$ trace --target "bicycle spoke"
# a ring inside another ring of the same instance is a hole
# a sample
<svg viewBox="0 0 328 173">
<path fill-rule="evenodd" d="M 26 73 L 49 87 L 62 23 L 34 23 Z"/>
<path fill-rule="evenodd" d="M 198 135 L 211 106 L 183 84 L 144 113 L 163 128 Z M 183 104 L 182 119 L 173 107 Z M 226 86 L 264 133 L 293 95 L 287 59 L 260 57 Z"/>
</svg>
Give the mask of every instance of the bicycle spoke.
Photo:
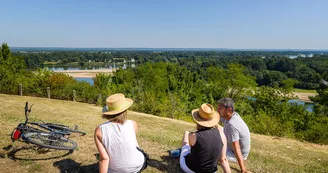
<svg viewBox="0 0 328 173">
<path fill-rule="evenodd" d="M 69 139 L 67 139 L 63 137 L 59 134 L 41 133 L 28 133 L 24 134 L 24 136 L 26 139 L 26 141 L 37 145 L 42 147 L 49 148 L 57 149 L 62 150 L 72 150 L 76 148 L 77 146 L 77 144 L 73 141 Z"/>
</svg>

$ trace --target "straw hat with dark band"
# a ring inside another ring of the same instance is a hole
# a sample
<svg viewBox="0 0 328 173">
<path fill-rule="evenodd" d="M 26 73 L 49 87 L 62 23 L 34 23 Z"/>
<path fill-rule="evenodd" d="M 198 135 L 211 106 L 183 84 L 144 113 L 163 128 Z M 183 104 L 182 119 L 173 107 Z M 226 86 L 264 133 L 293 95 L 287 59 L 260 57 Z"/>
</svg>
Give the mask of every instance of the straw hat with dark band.
<svg viewBox="0 0 328 173">
<path fill-rule="evenodd" d="M 109 96 L 106 100 L 106 105 L 103 109 L 103 114 L 106 115 L 113 115 L 118 114 L 125 111 L 126 110 L 133 104 L 133 100 L 129 98 L 125 98 L 124 94 L 120 93 L 119 93 Z"/>
<path fill-rule="evenodd" d="M 214 109 L 212 105 L 207 103 L 205 103 L 201 105 L 200 109 L 196 109 L 192 110 L 192 116 L 195 122 L 200 125 L 206 127 L 212 127 L 218 124 L 219 120 L 220 120 L 219 115 Z"/>
</svg>

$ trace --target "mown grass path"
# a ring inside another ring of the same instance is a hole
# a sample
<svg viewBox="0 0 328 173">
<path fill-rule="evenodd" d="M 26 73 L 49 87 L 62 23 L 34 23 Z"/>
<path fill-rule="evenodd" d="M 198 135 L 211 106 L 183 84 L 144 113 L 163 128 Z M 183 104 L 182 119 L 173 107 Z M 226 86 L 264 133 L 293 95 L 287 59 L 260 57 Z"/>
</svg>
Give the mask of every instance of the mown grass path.
<svg viewBox="0 0 328 173">
<path fill-rule="evenodd" d="M 94 145 L 93 134 L 95 127 L 105 121 L 100 117 L 101 107 L 89 104 L 58 100 L 52 100 L 43 98 L 27 97 L 0 94 L 0 173 L 19 172 L 98 172 L 96 155 L 97 151 Z M 288 139 L 255 134 L 251 134 L 252 142 L 251 147 L 251 153 L 246 164 L 250 171 L 255 172 L 328 172 L 328 146 L 315 144 Z M 151 159 L 149 166 L 144 172 L 180 172 L 177 159 L 168 158 L 167 150 L 178 148 L 180 144 L 183 132 L 186 130 L 193 131 L 195 127 L 194 123 L 189 123 L 181 121 L 158 117 L 151 115 L 129 111 L 129 118 L 137 121 L 139 128 L 138 141 L 142 148 L 151 155 Z M 10 137 L 11 132 L 19 123 L 24 121 L 24 107 L 26 101 L 34 105 L 30 116 L 30 120 L 62 123 L 71 126 L 77 124 L 81 130 L 85 130 L 88 134 L 84 136 L 71 136 L 78 144 L 78 149 L 71 153 L 53 150 L 37 150 L 33 145 L 29 145 L 21 142 L 12 143 Z M 238 172 L 239 168 L 237 164 L 229 164 L 234 172 Z"/>
</svg>

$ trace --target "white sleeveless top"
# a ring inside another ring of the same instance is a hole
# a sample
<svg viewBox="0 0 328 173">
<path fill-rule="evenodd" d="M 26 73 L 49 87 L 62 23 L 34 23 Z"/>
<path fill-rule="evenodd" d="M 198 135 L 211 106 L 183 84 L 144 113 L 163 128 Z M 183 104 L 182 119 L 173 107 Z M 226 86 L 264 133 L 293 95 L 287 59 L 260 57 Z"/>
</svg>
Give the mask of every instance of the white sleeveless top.
<svg viewBox="0 0 328 173">
<path fill-rule="evenodd" d="M 102 142 L 104 145 L 109 156 L 109 167 L 108 172 L 113 173 L 131 173 L 138 172 L 142 168 L 144 161 L 144 157 L 142 153 L 136 149 L 137 145 L 136 135 L 134 129 L 132 120 L 126 120 L 124 124 L 122 124 L 107 122 L 99 126 L 102 133 Z"/>
</svg>

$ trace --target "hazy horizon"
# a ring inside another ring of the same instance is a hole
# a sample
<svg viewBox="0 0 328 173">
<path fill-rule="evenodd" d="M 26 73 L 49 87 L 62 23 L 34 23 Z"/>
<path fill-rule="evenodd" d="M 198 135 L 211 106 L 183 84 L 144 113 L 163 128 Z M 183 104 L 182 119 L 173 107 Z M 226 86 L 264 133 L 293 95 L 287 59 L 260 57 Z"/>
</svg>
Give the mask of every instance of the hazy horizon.
<svg viewBox="0 0 328 173">
<path fill-rule="evenodd" d="M 38 49 L 42 48 L 49 49 L 188 49 L 193 50 L 191 49 L 200 50 L 223 50 L 221 51 L 228 50 L 236 50 L 238 51 L 243 50 L 250 51 L 248 50 L 255 51 L 267 51 L 265 50 L 272 51 L 328 51 L 328 49 L 268 49 L 264 48 L 260 49 L 250 49 L 252 48 L 247 49 L 227 48 L 213 48 L 207 47 L 209 48 L 203 47 L 205 48 L 200 48 L 194 47 L 196 48 L 192 48 L 174 47 L 176 48 L 168 47 L 63 47 L 59 46 L 55 47 L 46 47 L 42 46 L 38 47 L 21 47 L 11 46 L 9 45 L 11 49 Z"/>
</svg>

